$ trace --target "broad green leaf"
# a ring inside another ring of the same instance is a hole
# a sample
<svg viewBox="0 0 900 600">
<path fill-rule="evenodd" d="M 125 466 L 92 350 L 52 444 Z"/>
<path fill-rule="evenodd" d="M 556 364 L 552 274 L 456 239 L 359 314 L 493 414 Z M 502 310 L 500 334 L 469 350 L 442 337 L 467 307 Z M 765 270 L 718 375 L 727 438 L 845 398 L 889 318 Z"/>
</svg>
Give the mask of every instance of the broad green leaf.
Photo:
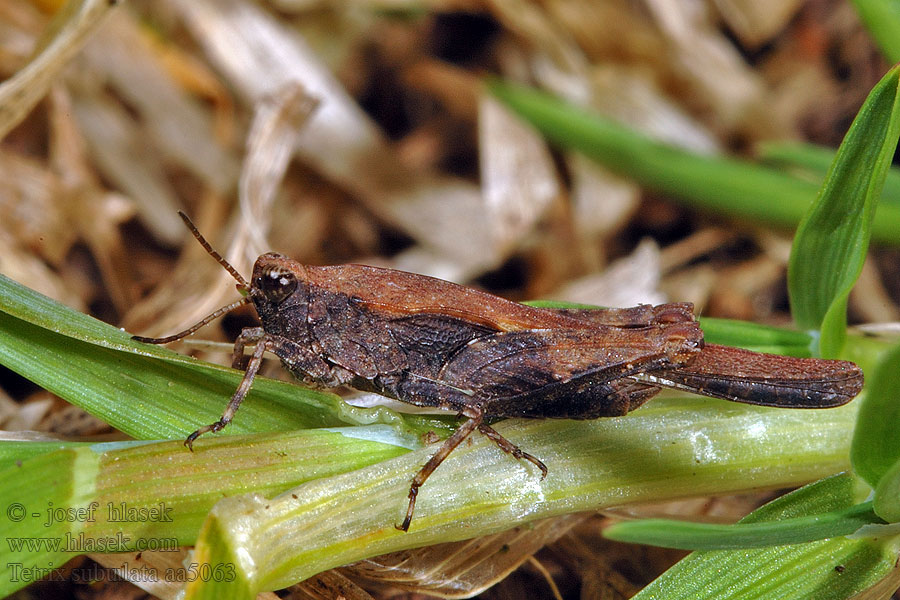
<svg viewBox="0 0 900 600">
<path fill-rule="evenodd" d="M 356 469 L 406 453 L 411 441 L 396 435 L 394 429 L 384 425 L 239 436 L 217 436 L 197 444 L 194 453 L 187 451 L 179 441 L 161 442 L 67 443 L 65 447 L 26 459 L 4 461 L 0 469 L 0 504 L 5 510 L 0 526 L 4 560 L 0 562 L 0 597 L 5 597 L 34 580 L 26 569 L 52 570 L 61 567 L 69 558 L 88 552 L 135 552 L 144 549 L 170 550 L 193 544 L 204 518 L 215 503 L 223 497 L 250 492 L 276 494 L 306 481 Z M 14 454 L 17 448 L 30 446 L 31 442 L 0 442 L 4 455 Z M 131 518 L 126 510 L 145 517 Z"/>
<path fill-rule="evenodd" d="M 882 360 L 866 384 L 866 394 L 860 401 L 859 415 L 854 434 L 851 456 L 854 472 L 868 483 L 873 489 L 878 487 L 880 481 L 885 475 L 900 459 L 900 435 L 897 428 L 900 423 L 900 344 L 891 350 Z"/>
<path fill-rule="evenodd" d="M 691 206 L 733 217 L 790 228 L 795 228 L 816 196 L 818 188 L 815 184 L 760 165 L 719 156 L 704 156 L 663 144 L 598 115 L 563 102 L 545 93 L 505 82 L 495 81 L 490 84 L 491 92 L 550 139 L 564 148 L 577 150 L 613 171 Z M 900 206 L 882 205 L 877 208 L 878 217 L 872 227 L 872 240 L 895 245 L 900 244 Z"/>
<path fill-rule="evenodd" d="M 891 574 L 897 559 L 898 541 L 896 537 L 878 539 L 837 537 L 813 542 L 754 549 L 699 551 L 682 560 L 635 596 L 634 600 L 666 599 L 671 600 L 767 600 L 775 598 L 782 600 L 845 600 L 874 586 Z M 852 476 L 840 475 L 812 484 L 767 504 L 742 520 L 741 524 L 763 523 L 849 509 L 858 502 L 864 492 Z"/>
<path fill-rule="evenodd" d="M 493 533 L 534 520 L 566 513 L 637 502 L 726 492 L 733 485 L 743 488 L 771 487 L 775 479 L 808 477 L 814 469 L 820 476 L 846 469 L 847 442 L 835 420 L 852 424 L 855 405 L 815 412 L 769 409 L 696 398 L 674 398 L 652 402 L 624 417 L 581 421 L 537 421 L 509 420 L 495 425 L 506 438 L 547 463 L 549 474 L 543 481 L 531 464 L 514 461 L 483 436 L 476 435 L 452 453 L 421 488 L 410 532 L 404 534 L 394 528 L 405 512 L 410 477 L 435 450 L 427 447 L 355 472 L 304 484 L 274 499 L 253 495 L 225 499 L 215 506 L 197 541 L 197 555 L 213 564 L 238 563 L 240 588 L 247 593 L 278 589 L 327 569 L 380 553 Z M 189 587 L 189 597 L 214 597 L 220 590 L 214 581 Z M 807 460 L 822 468 L 807 469 Z"/>
<path fill-rule="evenodd" d="M 894 68 L 871 91 L 841 144 L 818 197 L 799 226 L 795 235 L 788 271 L 788 284 L 792 313 L 800 329 L 820 331 L 819 348 L 821 356 L 834 357 L 841 351 L 846 333 L 846 308 L 848 296 L 862 268 L 868 248 L 877 202 L 900 135 L 900 103 L 898 99 L 898 76 L 900 68 Z"/>
<path fill-rule="evenodd" d="M 875 489 L 874 506 L 875 513 L 884 520 L 892 523 L 896 523 L 900 522 L 900 458 L 885 472 L 879 481 Z"/>
</svg>

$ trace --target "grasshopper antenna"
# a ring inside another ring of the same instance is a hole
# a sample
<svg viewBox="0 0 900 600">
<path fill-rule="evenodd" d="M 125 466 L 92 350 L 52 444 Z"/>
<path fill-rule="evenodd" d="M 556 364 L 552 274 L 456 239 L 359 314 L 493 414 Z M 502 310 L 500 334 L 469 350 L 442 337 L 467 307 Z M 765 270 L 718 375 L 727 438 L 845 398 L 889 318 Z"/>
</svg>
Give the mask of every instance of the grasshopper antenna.
<svg viewBox="0 0 900 600">
<path fill-rule="evenodd" d="M 166 344 L 181 339 L 190 335 L 215 319 L 233 310 L 242 305 L 250 302 L 251 298 L 247 296 L 226 306 L 220 308 L 207 316 L 197 323 L 185 330 L 169 336 L 160 338 L 154 338 L 139 336 L 131 336 L 134 340 L 146 343 L 155 344 Z"/>
<path fill-rule="evenodd" d="M 206 251 L 222 266 L 226 269 L 239 284 L 238 288 L 248 291 L 252 288 L 249 284 L 235 268 L 216 251 L 212 247 L 199 231 L 187 215 L 181 211 L 177 212 L 192 234 Z"/>
<path fill-rule="evenodd" d="M 251 301 L 251 296 L 247 295 L 239 300 L 218 309 L 187 329 L 172 335 L 160 338 L 154 338 L 139 336 L 132 336 L 133 340 L 153 344 L 166 344 L 181 339 L 190 335 L 215 319 Z M 238 283 L 237 288 L 248 292 L 252 289 L 249 284 L 235 268 L 217 252 L 211 246 L 184 212 L 177 212 L 192 234 L 206 251 L 222 266 L 227 270 Z"/>
</svg>

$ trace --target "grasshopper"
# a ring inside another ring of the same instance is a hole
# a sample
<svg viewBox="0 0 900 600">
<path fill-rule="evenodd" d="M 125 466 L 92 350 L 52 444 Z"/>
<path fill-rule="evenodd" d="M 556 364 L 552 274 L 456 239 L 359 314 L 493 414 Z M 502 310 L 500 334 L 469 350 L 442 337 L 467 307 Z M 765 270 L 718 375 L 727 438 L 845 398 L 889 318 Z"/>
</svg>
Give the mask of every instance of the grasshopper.
<svg viewBox="0 0 900 600">
<path fill-rule="evenodd" d="M 532 462 L 546 476 L 548 466 L 503 437 L 485 421 L 503 417 L 590 419 L 627 414 L 665 387 L 739 402 L 787 408 L 825 408 L 843 405 L 857 395 L 863 384 L 863 374 L 855 364 L 846 361 L 786 357 L 706 343 L 690 302 L 605 309 L 552 309 L 527 306 L 481 291 L 423 275 L 363 265 L 309 266 L 272 251 L 257 258 L 249 282 L 212 248 L 184 213 L 179 213 L 199 243 L 233 276 L 245 297 L 216 311 L 184 331 L 162 338 L 134 337 L 141 342 L 164 344 L 184 338 L 218 317 L 244 304 L 253 304 L 262 326 L 245 328 L 235 342 L 232 365 L 245 373 L 220 419 L 191 433 L 184 442 L 189 448 L 201 434 L 222 430 L 231 420 L 250 389 L 266 351 L 278 356 L 285 368 L 304 383 L 327 387 L 346 386 L 383 395 L 413 405 L 446 409 L 467 418 L 412 478 L 406 515 L 399 529 L 409 530 L 419 488 L 454 449 L 476 429 L 514 457 Z M 243 350 L 256 346 L 248 359 Z"/>
</svg>

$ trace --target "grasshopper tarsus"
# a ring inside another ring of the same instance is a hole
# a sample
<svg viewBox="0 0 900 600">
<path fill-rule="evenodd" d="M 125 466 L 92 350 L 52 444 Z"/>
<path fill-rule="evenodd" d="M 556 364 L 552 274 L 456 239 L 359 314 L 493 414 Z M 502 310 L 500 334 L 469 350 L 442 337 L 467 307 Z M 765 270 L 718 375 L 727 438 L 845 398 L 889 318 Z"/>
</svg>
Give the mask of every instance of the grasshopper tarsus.
<svg viewBox="0 0 900 600">
<path fill-rule="evenodd" d="M 205 433 L 212 430 L 212 426 L 208 425 L 200 428 L 191 433 L 184 441 L 184 445 L 188 447 L 191 452 L 193 452 L 193 444 L 196 440 L 198 438 Z"/>
<path fill-rule="evenodd" d="M 413 517 L 419 486 L 414 484 L 410 488 L 408 494 L 408 502 L 409 500 L 407 511 L 403 521 L 399 526 L 395 525 L 396 528 L 402 531 L 407 532 L 409 529 Z"/>
<path fill-rule="evenodd" d="M 200 428 L 191 433 L 184 441 L 184 445 L 188 447 L 193 453 L 193 442 L 202 435 L 209 432 L 215 433 L 221 431 L 230 421 L 230 419 L 226 420 L 224 418 L 209 425 Z"/>
<path fill-rule="evenodd" d="M 408 531 L 411 524 L 418 491 L 418 486 L 410 486 L 410 489 L 408 495 L 409 502 L 407 512 L 401 525 L 394 524 L 395 528 L 406 533 Z"/>
</svg>

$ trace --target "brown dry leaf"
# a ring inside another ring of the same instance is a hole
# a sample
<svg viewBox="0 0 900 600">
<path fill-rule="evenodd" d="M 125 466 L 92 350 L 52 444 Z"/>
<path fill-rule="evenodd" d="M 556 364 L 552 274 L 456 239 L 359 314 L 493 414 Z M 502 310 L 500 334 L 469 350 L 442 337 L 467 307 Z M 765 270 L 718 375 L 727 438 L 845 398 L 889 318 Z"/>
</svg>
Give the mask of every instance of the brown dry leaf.
<svg viewBox="0 0 900 600">
<path fill-rule="evenodd" d="M 874 261 L 869 257 L 864 263 L 862 271 L 850 295 L 850 305 L 860 320 L 869 323 L 887 322 L 900 320 L 900 310 L 893 302 L 883 282 L 881 275 Z"/>
<path fill-rule="evenodd" d="M 162 335 L 178 331 L 200 320 L 214 309 L 238 299 L 233 278 L 196 243 L 187 243 L 173 269 L 155 290 L 130 310 L 123 318 L 123 325 L 127 330 L 147 335 Z M 225 220 L 224 209 L 224 200 L 215 196 L 207 196 L 200 201 L 194 215 L 194 223 L 208 238 L 210 242 L 239 272 L 248 273 L 249 268 L 244 245 L 233 245 L 221 241 L 229 236 L 218 237 L 211 233 L 222 229 L 218 224 Z M 186 239 L 190 235 L 185 231 L 183 235 Z"/>
<path fill-rule="evenodd" d="M 412 90 L 431 96 L 440 103 L 449 116 L 473 122 L 483 104 L 482 81 L 477 75 L 465 70 L 434 59 L 424 58 L 404 68 L 402 72 L 402 82 Z"/>
<path fill-rule="evenodd" d="M 877 337 L 893 342 L 900 339 L 900 320 L 894 322 L 863 324 L 857 325 L 851 328 L 870 336 Z"/>
<path fill-rule="evenodd" d="M 78 438 L 99 441 L 98 436 L 102 434 L 108 434 L 111 428 L 106 423 L 73 405 L 65 405 L 61 409 L 53 411 L 46 415 L 35 428 L 40 431 L 47 431 L 71 441 Z M 125 438 L 122 434 L 110 434 L 117 439 Z"/>
<path fill-rule="evenodd" d="M 718 275 L 717 270 L 707 262 L 667 275 L 660 283 L 660 288 L 666 297 L 693 303 L 695 315 L 710 315 L 706 308 L 711 295 L 717 287 Z"/>
<path fill-rule="evenodd" d="M 3 425 L 4 429 L 11 431 L 28 431 L 35 430 L 40 422 L 46 416 L 53 405 L 54 401 L 49 392 L 42 392 L 33 396 L 28 402 L 18 404 L 18 409 Z"/>
<path fill-rule="evenodd" d="M 776 496 L 774 492 L 759 492 L 747 494 L 707 498 L 693 498 L 661 503 L 650 503 L 617 508 L 602 511 L 604 515 L 616 520 L 631 519 L 666 518 L 691 519 L 699 522 L 720 523 L 734 523 Z"/>
<path fill-rule="evenodd" d="M 54 17 L 37 43 L 34 56 L 13 76 L 0 84 L 0 140 L 4 137 L 34 106 L 45 94 L 62 69 L 98 27 L 114 6 L 107 0 L 81 0 L 67 3 Z"/>
<path fill-rule="evenodd" d="M 477 273 L 468 265 L 462 265 L 452 257 L 423 246 L 415 246 L 397 254 L 388 262 L 375 257 L 367 257 L 360 262 L 378 266 L 382 266 L 431 276 L 450 281 L 461 282 L 469 280 Z"/>
<path fill-rule="evenodd" d="M 176 193 L 166 176 L 164 165 L 157 153 L 147 152 L 144 131 L 118 101 L 99 88 L 78 89 L 82 86 L 72 85 L 72 108 L 96 168 L 119 189 L 124 191 L 133 202 L 144 223 L 163 242 L 173 244 L 182 237 L 183 227 L 177 217 L 177 208 L 179 204 Z"/>
<path fill-rule="evenodd" d="M 714 314 L 727 318 L 750 320 L 768 317 L 772 312 L 775 299 L 771 295 L 778 282 L 783 280 L 785 273 L 785 265 L 766 255 L 760 255 L 733 265 L 717 267 L 719 282 L 708 300 L 708 308 Z"/>
<path fill-rule="evenodd" d="M 592 2 L 588 0 L 571 0 L 567 2 L 546 3 L 544 18 L 555 23 L 559 29 L 568 32 L 592 65 L 600 64 L 611 58 L 627 63 L 646 60 L 654 56 L 660 56 L 662 47 L 645 10 L 637 3 L 626 0 L 608 0 L 604 2 Z M 609 35 L 611 25 L 615 26 L 616 35 Z"/>
<path fill-rule="evenodd" d="M 714 0 L 714 4 L 723 19 L 745 45 L 755 48 L 769 41 L 783 29 L 787 26 L 790 19 L 795 16 L 802 4 L 801 0 Z"/>
<path fill-rule="evenodd" d="M 479 105 L 479 150 L 482 190 L 485 207 L 485 217 L 491 230 L 497 262 L 508 256 L 533 229 L 551 203 L 560 200 L 563 193 L 553 161 L 544 141 L 535 130 L 513 115 L 497 101 L 485 94 Z"/>
<path fill-rule="evenodd" d="M 731 241 L 734 237 L 734 233 L 725 228 L 715 227 L 708 227 L 700 230 L 674 244 L 667 246 L 661 250 L 660 260 L 661 270 L 667 272 L 683 266 L 709 253 Z"/>
<path fill-rule="evenodd" d="M 212 118 L 214 136 L 221 146 L 229 147 L 235 138 L 235 114 L 236 108 L 229 92 L 209 66 L 183 48 L 176 45 L 176 41 L 154 35 L 142 29 L 147 43 L 151 45 L 152 54 L 158 57 L 161 65 L 165 67 L 171 78 L 184 90 L 211 102 L 214 107 Z"/>
<path fill-rule="evenodd" d="M 652 548 L 621 544 L 609 541 L 601 536 L 603 520 L 596 518 L 585 521 L 547 549 L 567 570 L 573 573 L 581 587 L 580 597 L 585 599 L 622 600 L 633 596 L 658 573 L 675 562 L 676 557 L 658 552 Z"/>
<path fill-rule="evenodd" d="M 83 194 L 75 197 L 69 208 L 78 216 L 71 221 L 81 230 L 83 240 L 91 249 L 110 298 L 118 314 L 123 314 L 136 300 L 135 288 L 131 285 L 132 271 L 132 259 L 127 253 L 121 235 L 120 226 L 134 215 L 134 206 L 127 197 L 114 193 L 103 193 L 98 190 L 90 190 Z"/>
<path fill-rule="evenodd" d="M 449 598 L 467 598 L 479 593 L 503 579 L 541 548 L 562 536 L 571 528 L 589 517 L 582 514 L 573 514 L 541 521 L 500 533 L 471 540 L 443 544 L 385 555 L 359 562 L 343 568 L 344 573 L 418 592 Z"/>
<path fill-rule="evenodd" d="M 176 213 L 180 201 L 166 168 L 169 160 L 198 177 L 203 184 L 220 193 L 230 191 L 237 179 L 237 161 L 216 141 L 210 116 L 200 103 L 180 89 L 165 67 L 157 49 L 140 30 L 130 12 L 124 10 L 110 19 L 86 48 L 78 63 L 82 68 L 67 79 L 72 90 L 75 113 L 91 152 L 103 175 L 133 199 L 143 221 L 162 242 L 173 245 L 182 238 L 184 228 Z"/>
<path fill-rule="evenodd" d="M 711 107 L 716 119 L 715 126 L 726 130 L 740 128 L 755 139 L 762 137 L 783 137 L 785 131 L 791 131 L 789 124 L 769 121 L 773 117 L 766 105 L 764 84 L 760 77 L 749 67 L 733 45 L 717 28 L 706 6 L 701 3 L 686 3 L 675 0 L 648 0 L 645 4 L 667 42 L 667 63 L 677 74 L 686 79 L 695 97 Z"/>
<path fill-rule="evenodd" d="M 239 272 L 248 273 L 253 260 L 268 249 L 267 234 L 272 217 L 271 207 L 290 158 L 295 139 L 307 122 L 315 103 L 298 84 L 287 84 L 271 97 L 260 100 L 248 139 L 248 150 L 241 177 L 239 203 L 241 210 L 229 243 L 216 247 Z M 194 251 L 186 253 L 170 279 L 126 316 L 126 324 L 141 326 L 152 323 L 153 333 L 183 329 L 223 305 L 235 300 L 234 280 L 208 257 L 198 262 L 197 245 Z M 214 282 L 212 289 L 198 282 L 208 281 L 207 274 Z M 197 221 L 201 231 L 211 231 L 201 221 Z M 201 263 L 203 276 L 193 269 Z M 210 206 L 219 204 L 219 200 L 213 200 Z"/>
<path fill-rule="evenodd" d="M 0 212 L 3 216 L 4 228 L 22 248 L 28 248 L 53 265 L 60 264 L 76 239 L 76 232 L 68 225 L 65 207 L 58 201 L 62 190 L 61 182 L 43 163 L 22 154 L 0 149 L 0 192 Z"/>
<path fill-rule="evenodd" d="M 248 254 L 247 258 L 251 260 L 268 250 L 267 235 L 273 215 L 272 207 L 291 157 L 299 134 L 315 109 L 317 101 L 306 94 L 304 88 L 294 81 L 277 90 L 271 97 L 263 98 L 257 103 L 247 142 L 247 152 L 242 169 L 239 185 L 239 203 L 242 218 L 241 222 L 248 237 L 246 244 Z"/>
<path fill-rule="evenodd" d="M 51 90 L 49 106 L 50 142 L 50 163 L 59 175 L 60 185 L 55 205 L 65 218 L 65 223 L 54 231 L 54 237 L 78 236 L 91 248 L 110 297 L 120 315 L 135 302 L 135 291 L 130 283 L 130 259 L 126 254 L 119 227 L 134 215 L 134 206 L 127 198 L 104 190 L 91 168 L 84 142 L 72 116 L 73 111 L 70 97 L 60 85 Z"/>
<path fill-rule="evenodd" d="M 495 17 L 511 32 L 519 36 L 523 44 L 528 50 L 528 68 L 532 76 L 545 87 L 571 102 L 584 106 L 590 102 L 589 65 L 588 60 L 568 29 L 557 21 L 543 4 L 518 0 L 489 0 L 487 4 Z"/>
<path fill-rule="evenodd" d="M 207 106 L 185 91 L 167 68 L 166 58 L 128 9 L 119 12 L 109 19 L 85 47 L 81 62 L 96 77 L 116 92 L 134 113 L 145 137 L 145 144 L 150 143 L 163 160 L 174 162 L 193 174 L 217 193 L 226 193 L 232 190 L 237 178 L 238 164 L 230 150 L 217 143 L 213 121 Z"/>
<path fill-rule="evenodd" d="M 626 307 L 644 303 L 659 304 L 665 302 L 665 296 L 659 291 L 660 273 L 660 251 L 654 240 L 644 239 L 629 256 L 617 260 L 610 264 L 604 272 L 587 276 L 569 283 L 554 295 L 554 299 L 580 303 L 611 307 Z"/>
<path fill-rule="evenodd" d="M 705 153 L 718 151 L 719 144 L 706 128 L 691 117 L 670 98 L 663 94 L 647 70 L 635 70 L 629 66 L 601 62 L 601 58 L 620 58 L 624 48 L 645 47 L 655 33 L 649 29 L 644 18 L 634 19 L 633 10 L 622 3 L 611 2 L 602 4 L 579 2 L 555 3 L 542 7 L 509 1 L 498 1 L 490 4 L 496 15 L 511 29 L 528 37 L 530 53 L 523 58 L 530 73 L 545 86 L 575 103 L 586 104 L 651 135 Z M 602 256 L 597 253 L 596 243 L 613 234 L 637 208 L 637 191 L 634 186 L 623 182 L 581 156 L 566 157 L 572 183 L 573 222 L 580 240 L 581 256 L 586 264 L 596 269 L 602 264 Z M 586 52 L 602 66 L 586 68 L 582 52 Z M 621 28 L 622 18 L 634 23 L 634 27 Z M 609 36 L 610 23 L 616 25 L 616 35 Z M 649 53 L 639 57 L 647 61 L 657 54 Z"/>
<path fill-rule="evenodd" d="M 289 82 L 300 82 L 308 94 L 319 101 L 319 106 L 299 137 L 296 149 L 298 156 L 328 178 L 354 193 L 374 213 L 434 250 L 452 257 L 471 273 L 496 266 L 495 260 L 486 265 L 484 241 L 488 232 L 476 220 L 459 218 L 484 213 L 477 187 L 466 181 L 446 176 L 420 175 L 405 168 L 378 128 L 347 93 L 298 34 L 288 29 L 252 4 L 238 0 L 177 2 L 173 3 L 211 59 L 243 97 L 244 102 L 250 103 Z"/>
<path fill-rule="evenodd" d="M 0 228 L 0 273 L 47 296 L 78 310 L 85 310 L 86 304 L 79 293 L 55 272 L 49 268 L 45 262 L 32 252 L 21 247 L 13 238 L 9 230 L 5 228 Z"/>
<path fill-rule="evenodd" d="M 335 569 L 316 575 L 293 586 L 287 590 L 287 595 L 283 596 L 284 600 L 373 600 L 373 596 L 360 587 L 351 579 L 342 574 L 339 570 Z"/>
<path fill-rule="evenodd" d="M 6 422 L 14 416 L 18 412 L 20 405 L 15 401 L 0 387 L 0 428 L 6 429 Z"/>
<path fill-rule="evenodd" d="M 605 65 L 592 70 L 592 106 L 601 113 L 663 142 L 701 154 L 715 154 L 721 152 L 721 145 L 707 128 L 692 117 L 672 98 L 666 96 L 653 80 L 640 71 L 636 71 L 623 66 Z"/>
<path fill-rule="evenodd" d="M 4 40 L 0 46 L 0 73 L 7 75 L 14 73 L 22 67 L 32 53 L 38 37 L 47 20 L 33 3 L 14 0 L 1 0 L 0 5 L 0 40 Z"/>
<path fill-rule="evenodd" d="M 582 256 L 590 271 L 600 270 L 606 258 L 600 254 L 600 244 L 615 234 L 623 227 L 639 208 L 640 190 L 638 186 L 608 171 L 580 154 L 571 154 L 565 160 L 571 174 L 570 210 L 573 223 L 581 242 Z"/>
<path fill-rule="evenodd" d="M 223 73 L 226 80 L 238 93 L 243 103 L 250 106 L 289 84 L 301 84 L 308 94 L 319 101 L 320 105 L 313 119 L 307 124 L 306 132 L 298 142 L 298 154 L 337 181 L 355 183 L 354 187 L 361 187 L 365 171 L 359 168 L 372 159 L 371 154 L 384 149 L 384 141 L 377 128 L 346 92 L 301 37 L 254 4 L 240 0 L 224 0 L 219 2 L 175 0 L 172 4 L 213 63 Z"/>
</svg>

